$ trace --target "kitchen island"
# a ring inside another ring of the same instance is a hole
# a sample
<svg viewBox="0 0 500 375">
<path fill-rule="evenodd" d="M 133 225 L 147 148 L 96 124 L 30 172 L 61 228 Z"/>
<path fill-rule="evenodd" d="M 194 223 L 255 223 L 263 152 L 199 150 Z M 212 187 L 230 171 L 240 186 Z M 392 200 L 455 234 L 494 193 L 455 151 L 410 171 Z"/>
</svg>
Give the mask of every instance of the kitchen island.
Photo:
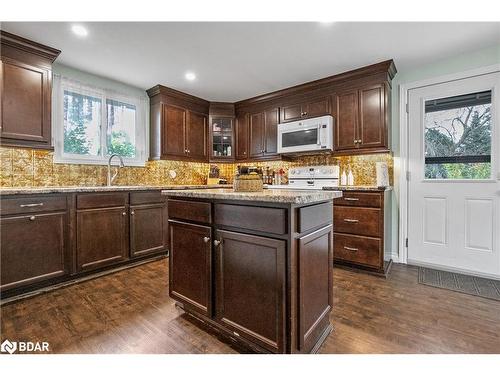
<svg viewBox="0 0 500 375">
<path fill-rule="evenodd" d="M 329 318 L 332 307 L 333 217 L 333 199 L 341 197 L 342 191 L 289 191 L 268 189 L 262 192 L 242 193 L 224 189 L 205 190 L 166 190 L 162 192 L 167 198 L 170 246 L 169 269 L 169 293 L 185 311 L 206 323 L 221 335 L 255 352 L 272 353 L 309 353 L 317 351 L 332 329 Z"/>
</svg>

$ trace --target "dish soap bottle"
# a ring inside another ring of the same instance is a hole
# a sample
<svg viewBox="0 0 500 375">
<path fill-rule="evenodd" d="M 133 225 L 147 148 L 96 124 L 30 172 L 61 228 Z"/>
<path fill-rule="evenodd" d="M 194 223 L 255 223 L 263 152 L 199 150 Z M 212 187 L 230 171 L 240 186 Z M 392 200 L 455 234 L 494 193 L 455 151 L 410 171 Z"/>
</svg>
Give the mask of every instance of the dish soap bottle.
<svg viewBox="0 0 500 375">
<path fill-rule="evenodd" d="M 351 169 L 349 166 L 349 169 L 347 179 L 347 185 L 352 186 L 354 185 L 354 177 Z"/>
<path fill-rule="evenodd" d="M 342 186 L 346 186 L 347 184 L 347 176 L 344 168 L 341 175 L 341 179 L 340 184 Z"/>
</svg>

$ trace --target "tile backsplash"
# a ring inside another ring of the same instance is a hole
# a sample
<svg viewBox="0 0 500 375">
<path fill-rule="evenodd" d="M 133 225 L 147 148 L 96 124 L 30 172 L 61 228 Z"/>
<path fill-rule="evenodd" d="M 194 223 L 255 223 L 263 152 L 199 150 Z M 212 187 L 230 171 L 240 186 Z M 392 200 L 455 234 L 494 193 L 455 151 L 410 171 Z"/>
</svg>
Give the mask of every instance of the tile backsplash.
<svg viewBox="0 0 500 375">
<path fill-rule="evenodd" d="M 0 187 L 34 187 L 57 186 L 100 186 L 106 183 L 107 166 L 75 164 L 61 164 L 53 162 L 53 151 L 0 147 L 1 168 L 0 173 Z M 313 165 L 339 165 L 341 169 L 351 167 L 355 180 L 355 185 L 376 185 L 375 166 L 377 161 L 384 161 L 388 163 L 391 186 L 393 182 L 393 160 L 391 154 L 372 154 L 368 155 L 334 157 L 329 155 L 319 156 L 306 156 L 293 161 L 279 161 L 248 163 L 215 163 L 219 166 L 221 176 L 226 177 L 230 183 L 238 164 L 268 167 L 275 170 L 282 168 L 286 171 L 291 167 Z M 205 184 L 210 164 L 204 163 L 160 160 L 147 162 L 145 167 L 126 167 L 121 169 L 114 183 L 118 185 L 170 185 Z M 176 177 L 172 178 L 169 172 L 172 170 L 176 172 Z"/>
</svg>

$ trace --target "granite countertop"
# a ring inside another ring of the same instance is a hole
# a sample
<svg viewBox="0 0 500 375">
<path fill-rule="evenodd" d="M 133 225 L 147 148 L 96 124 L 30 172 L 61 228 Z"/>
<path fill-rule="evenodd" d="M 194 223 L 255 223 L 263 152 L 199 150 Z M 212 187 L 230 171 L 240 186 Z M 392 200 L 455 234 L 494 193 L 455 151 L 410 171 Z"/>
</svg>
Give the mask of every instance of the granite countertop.
<svg viewBox="0 0 500 375">
<path fill-rule="evenodd" d="M 211 189 L 209 190 L 165 190 L 161 192 L 167 196 L 178 197 L 208 199 L 232 200 L 281 203 L 304 204 L 313 203 L 338 198 L 342 196 L 342 192 L 338 191 L 332 191 L 312 190 L 308 191 L 300 190 L 265 189 L 261 192 L 241 192 L 227 191 L 227 189 Z"/>
<path fill-rule="evenodd" d="M 383 187 L 373 186 L 361 185 L 357 186 L 356 185 L 352 186 L 348 186 L 328 187 L 323 187 L 323 190 L 330 191 L 389 191 L 393 189 L 393 187 L 391 186 Z"/>
<path fill-rule="evenodd" d="M 171 189 L 178 190 L 201 189 L 214 189 L 223 190 L 228 188 L 232 188 L 232 185 L 221 185 L 216 184 L 212 185 L 175 185 L 153 186 L 138 185 L 128 186 L 78 186 L 56 187 L 45 187 L 27 188 L 23 187 L 17 188 L 0 188 L 0 195 L 11 195 L 34 194 L 63 193 L 76 193 L 99 192 L 126 191 L 162 190 L 166 191 Z"/>
</svg>

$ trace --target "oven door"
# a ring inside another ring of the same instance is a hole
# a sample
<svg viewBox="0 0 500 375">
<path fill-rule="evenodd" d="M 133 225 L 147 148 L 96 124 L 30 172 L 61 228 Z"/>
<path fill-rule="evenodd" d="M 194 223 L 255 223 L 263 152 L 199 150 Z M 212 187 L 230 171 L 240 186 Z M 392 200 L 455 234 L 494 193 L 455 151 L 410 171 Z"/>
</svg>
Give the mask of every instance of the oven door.
<svg viewBox="0 0 500 375">
<path fill-rule="evenodd" d="M 278 153 L 285 153 L 320 150 L 322 149 L 321 142 L 321 135 L 322 125 L 313 125 L 315 126 L 281 129 L 279 133 L 278 146 Z"/>
</svg>

